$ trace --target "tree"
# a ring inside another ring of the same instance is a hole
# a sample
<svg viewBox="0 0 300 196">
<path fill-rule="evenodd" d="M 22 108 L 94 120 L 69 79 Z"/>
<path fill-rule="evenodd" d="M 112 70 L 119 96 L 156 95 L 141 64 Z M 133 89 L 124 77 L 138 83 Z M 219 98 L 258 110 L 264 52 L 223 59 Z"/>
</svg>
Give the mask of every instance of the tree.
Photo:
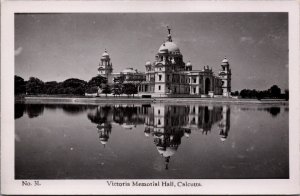
<svg viewBox="0 0 300 196">
<path fill-rule="evenodd" d="M 288 97 L 287 93 L 283 94 L 281 94 L 281 90 L 277 85 L 273 85 L 270 89 L 266 90 L 258 91 L 255 89 L 252 90 L 246 89 L 241 90 L 240 95 L 243 98 L 256 98 L 260 100 L 260 99 L 265 98 L 283 98 L 288 99 Z"/>
<path fill-rule="evenodd" d="M 44 85 L 43 93 L 46 94 L 57 94 L 56 91 L 57 88 L 59 84 L 55 81 L 51 81 L 49 82 L 45 82 Z"/>
<path fill-rule="evenodd" d="M 279 98 L 281 94 L 281 90 L 277 85 L 273 85 L 269 90 L 270 96 L 273 98 Z"/>
<path fill-rule="evenodd" d="M 98 87 L 94 86 L 90 87 L 87 87 L 85 91 L 86 93 L 91 94 L 98 93 Z"/>
<path fill-rule="evenodd" d="M 87 84 L 89 86 L 94 86 L 101 87 L 102 84 L 107 84 L 107 80 L 106 78 L 99 75 L 97 76 L 96 76 L 90 79 Z"/>
<path fill-rule="evenodd" d="M 258 98 L 259 96 L 258 94 L 260 93 L 256 90 L 255 89 L 251 90 L 247 89 L 243 89 L 240 93 L 240 96 L 243 98 Z"/>
<path fill-rule="evenodd" d="M 51 94 L 64 94 L 64 88 L 62 84 L 62 82 L 58 83 L 57 84 L 54 88 L 53 86 L 53 89 L 51 90 Z"/>
<path fill-rule="evenodd" d="M 90 79 L 87 84 L 86 89 L 86 93 L 97 93 L 98 96 L 98 89 L 102 87 L 103 85 L 107 84 L 107 80 L 106 78 L 99 75 L 97 76 L 96 76 Z"/>
<path fill-rule="evenodd" d="M 85 93 L 85 86 L 79 86 L 73 90 L 73 94 L 78 95 L 84 95 Z"/>
<path fill-rule="evenodd" d="M 123 84 L 124 80 L 125 82 L 125 77 L 126 76 L 122 75 L 118 77 L 114 77 L 113 82 L 116 84 Z"/>
<path fill-rule="evenodd" d="M 87 83 L 86 81 L 75 78 L 72 78 L 68 79 L 63 82 L 62 81 L 62 86 L 64 90 L 63 89 L 64 94 L 82 95 L 84 95 L 86 89 Z"/>
<path fill-rule="evenodd" d="M 75 88 L 79 87 L 80 86 L 84 86 L 88 83 L 86 81 L 75 78 L 71 78 L 69 79 L 68 79 L 62 82 L 62 86 L 66 88 L 68 87 Z"/>
<path fill-rule="evenodd" d="M 39 94 L 43 93 L 44 83 L 43 81 L 39 79 L 34 77 L 29 77 L 31 78 L 27 81 L 26 86 L 26 92 L 29 94 Z"/>
<path fill-rule="evenodd" d="M 115 95 L 121 95 L 123 93 L 122 88 L 123 90 L 123 85 L 119 84 L 113 84 L 111 91 L 115 97 Z"/>
<path fill-rule="evenodd" d="M 242 91 L 241 89 L 240 96 L 243 98 L 248 98 L 249 96 L 249 90 L 247 89 L 243 89 Z"/>
<path fill-rule="evenodd" d="M 289 99 L 289 90 L 287 88 L 285 91 L 284 97 L 287 102 Z"/>
<path fill-rule="evenodd" d="M 138 90 L 136 86 L 137 85 L 135 85 L 131 83 L 125 83 L 123 86 L 123 92 L 128 95 L 128 96 L 132 94 L 134 97 L 134 94 L 137 94 Z"/>
<path fill-rule="evenodd" d="M 258 91 L 257 95 L 257 99 L 260 100 L 263 98 L 264 98 L 264 92 L 262 91 Z"/>
<path fill-rule="evenodd" d="M 22 77 L 15 75 L 14 79 L 15 85 L 15 95 L 25 94 L 26 90 L 26 83 Z"/>
<path fill-rule="evenodd" d="M 249 98 L 257 98 L 257 96 L 258 92 L 254 89 L 253 88 L 250 92 Z"/>
<path fill-rule="evenodd" d="M 230 93 L 232 94 L 230 95 L 235 96 L 239 96 L 239 92 L 237 91 L 235 91 Z"/>
<path fill-rule="evenodd" d="M 111 89 L 109 85 L 106 84 L 106 86 L 105 84 L 102 90 L 102 94 L 103 92 L 106 96 L 107 98 L 107 94 L 111 93 Z"/>
</svg>

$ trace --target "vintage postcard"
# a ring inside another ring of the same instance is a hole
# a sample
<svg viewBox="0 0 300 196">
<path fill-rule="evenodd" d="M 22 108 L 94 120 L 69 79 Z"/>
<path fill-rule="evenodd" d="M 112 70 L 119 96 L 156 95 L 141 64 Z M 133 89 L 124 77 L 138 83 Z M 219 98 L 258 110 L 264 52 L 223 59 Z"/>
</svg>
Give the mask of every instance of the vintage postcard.
<svg viewBox="0 0 300 196">
<path fill-rule="evenodd" d="M 299 5 L 297 1 L 2 1 L 1 10 L 1 194 L 8 194 L 173 194 L 299 194 L 299 92 Z"/>
</svg>

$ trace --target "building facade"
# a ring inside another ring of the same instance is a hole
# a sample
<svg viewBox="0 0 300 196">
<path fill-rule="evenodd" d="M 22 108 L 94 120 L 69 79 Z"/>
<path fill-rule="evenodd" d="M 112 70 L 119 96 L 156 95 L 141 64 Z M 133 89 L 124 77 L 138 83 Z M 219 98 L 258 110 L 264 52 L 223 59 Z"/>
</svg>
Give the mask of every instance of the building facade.
<svg viewBox="0 0 300 196">
<path fill-rule="evenodd" d="M 173 42 L 170 28 L 168 28 L 168 33 L 166 41 L 160 46 L 153 62 L 148 61 L 145 65 L 145 72 L 139 72 L 132 68 L 128 68 L 119 73 L 112 73 L 112 63 L 110 62 L 110 58 L 106 50 L 102 55 L 100 63 L 98 67 L 98 74 L 107 78 L 109 83 L 121 82 L 131 82 L 137 84 L 138 91 L 141 96 L 146 95 L 154 97 L 178 97 L 182 96 L 205 97 L 213 97 L 220 96 L 229 97 L 231 92 L 231 71 L 229 63 L 225 56 L 221 65 L 221 69 L 217 75 L 215 75 L 211 68 L 207 65 L 201 70 L 193 70 L 193 65 L 189 62 L 185 63 L 183 60 L 183 56 L 180 51 L 179 47 Z"/>
</svg>

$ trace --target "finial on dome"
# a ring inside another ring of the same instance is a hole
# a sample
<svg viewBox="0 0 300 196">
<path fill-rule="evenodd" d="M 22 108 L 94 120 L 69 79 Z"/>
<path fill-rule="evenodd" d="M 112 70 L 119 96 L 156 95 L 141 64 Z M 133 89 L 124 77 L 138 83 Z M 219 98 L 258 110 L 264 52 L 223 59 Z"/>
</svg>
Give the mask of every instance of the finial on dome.
<svg viewBox="0 0 300 196">
<path fill-rule="evenodd" d="M 171 34 L 170 31 L 171 33 L 171 28 L 168 26 L 167 25 L 168 33 Z"/>
<path fill-rule="evenodd" d="M 171 32 L 171 28 L 168 26 L 167 25 L 168 32 L 167 41 L 172 42 Z"/>
<path fill-rule="evenodd" d="M 106 47 L 104 52 L 108 52 L 107 51 Z"/>
</svg>

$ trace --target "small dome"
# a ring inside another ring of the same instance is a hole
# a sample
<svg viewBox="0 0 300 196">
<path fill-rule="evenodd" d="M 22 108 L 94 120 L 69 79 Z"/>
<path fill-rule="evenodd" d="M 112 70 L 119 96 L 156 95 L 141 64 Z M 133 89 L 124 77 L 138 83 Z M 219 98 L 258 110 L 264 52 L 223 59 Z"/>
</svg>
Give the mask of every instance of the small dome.
<svg viewBox="0 0 300 196">
<path fill-rule="evenodd" d="M 222 63 L 228 63 L 228 59 L 227 61 L 226 56 L 222 61 Z"/>
<path fill-rule="evenodd" d="M 162 147 L 157 147 L 157 149 L 159 153 L 160 154 L 164 157 L 168 157 L 172 156 L 176 153 L 177 149 L 177 147 L 166 147 L 165 149 Z"/>
<path fill-rule="evenodd" d="M 148 61 L 146 63 L 147 66 L 151 65 L 151 63 L 152 62 Z"/>
<path fill-rule="evenodd" d="M 136 127 L 135 125 L 131 124 L 122 124 L 122 127 L 125 129 L 132 129 Z"/>
<path fill-rule="evenodd" d="M 186 63 L 186 66 L 192 66 L 191 62 L 190 61 Z"/>
<path fill-rule="evenodd" d="M 123 70 L 122 73 L 124 74 L 133 73 L 137 73 L 136 70 L 135 70 L 132 68 L 127 68 Z"/>
<path fill-rule="evenodd" d="M 168 49 L 166 47 L 165 43 L 161 45 L 158 52 L 161 53 L 168 53 Z"/>
<path fill-rule="evenodd" d="M 100 141 L 102 142 L 103 141 L 108 141 L 108 137 L 100 137 Z"/>
<path fill-rule="evenodd" d="M 166 52 L 173 53 L 180 53 L 180 51 L 178 47 L 175 43 L 167 41 L 168 42 L 163 43 L 160 47 L 158 51 L 158 52 L 163 53 L 166 51 Z"/>
<path fill-rule="evenodd" d="M 102 57 L 109 57 L 109 54 L 106 52 L 105 51 L 102 55 Z"/>
<path fill-rule="evenodd" d="M 190 133 L 185 132 L 185 137 L 189 138 L 190 134 Z"/>
<path fill-rule="evenodd" d="M 223 143 L 226 139 L 225 137 L 221 137 L 220 139 Z"/>
<path fill-rule="evenodd" d="M 100 141 L 102 145 L 103 143 L 103 145 L 107 144 L 107 141 Z"/>
<path fill-rule="evenodd" d="M 144 133 L 146 137 L 149 137 L 151 135 L 147 132 Z"/>
<path fill-rule="evenodd" d="M 108 55 L 106 48 L 103 54 L 102 52 L 102 56 L 101 59 L 109 59 L 109 53 Z"/>
</svg>

